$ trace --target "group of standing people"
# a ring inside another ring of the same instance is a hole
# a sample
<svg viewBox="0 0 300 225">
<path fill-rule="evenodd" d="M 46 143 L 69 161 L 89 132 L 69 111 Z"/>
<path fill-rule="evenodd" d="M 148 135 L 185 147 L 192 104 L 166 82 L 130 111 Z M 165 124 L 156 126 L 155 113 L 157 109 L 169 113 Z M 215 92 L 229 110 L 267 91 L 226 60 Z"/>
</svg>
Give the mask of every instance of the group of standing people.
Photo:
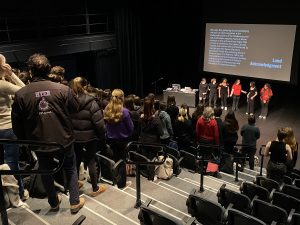
<svg viewBox="0 0 300 225">
<path fill-rule="evenodd" d="M 220 98 L 221 105 L 221 109 L 228 110 L 228 106 L 227 99 L 232 96 L 232 111 L 239 111 L 239 103 L 240 97 L 242 93 L 247 95 L 247 104 L 246 115 L 254 115 L 254 106 L 256 95 L 260 94 L 261 108 L 261 113 L 259 117 L 261 119 L 266 119 L 268 112 L 268 108 L 269 102 L 273 94 L 270 84 L 266 83 L 261 89 L 259 93 L 256 87 L 255 82 L 251 81 L 248 93 L 242 89 L 242 87 L 240 79 L 237 79 L 232 86 L 230 92 L 230 86 L 228 83 L 226 78 L 223 78 L 221 82 L 218 85 L 215 78 L 212 78 L 210 83 L 207 83 L 205 78 L 202 78 L 199 87 L 199 103 L 206 104 L 206 100 L 208 97 L 208 106 L 216 108 L 217 106 L 217 99 Z"/>
</svg>

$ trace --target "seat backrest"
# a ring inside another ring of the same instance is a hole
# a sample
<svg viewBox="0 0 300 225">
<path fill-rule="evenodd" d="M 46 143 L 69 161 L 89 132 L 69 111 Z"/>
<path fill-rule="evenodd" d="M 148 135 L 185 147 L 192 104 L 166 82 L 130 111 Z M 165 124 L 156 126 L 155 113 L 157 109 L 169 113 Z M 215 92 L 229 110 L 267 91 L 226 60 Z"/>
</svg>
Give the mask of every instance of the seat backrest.
<svg viewBox="0 0 300 225">
<path fill-rule="evenodd" d="M 233 209 L 229 209 L 228 211 L 228 215 L 227 220 L 228 220 L 227 225 L 266 225 L 266 223 L 254 217 L 244 213 L 238 210 Z"/>
<path fill-rule="evenodd" d="M 300 225 L 300 214 L 296 213 L 294 213 L 292 217 L 292 219 L 290 225 Z"/>
<path fill-rule="evenodd" d="M 174 218 L 168 215 L 167 215 L 160 211 L 143 205 L 140 207 L 140 211 L 138 216 L 141 225 L 183 225 L 185 224 L 181 221 L 177 220 Z"/>
<path fill-rule="evenodd" d="M 202 157 L 206 160 L 215 160 L 215 159 L 220 157 L 220 146 L 216 145 L 204 144 L 200 144 L 198 147 L 199 151 L 199 155 L 204 156 Z"/>
<path fill-rule="evenodd" d="M 292 178 L 286 175 L 284 175 L 283 178 L 283 183 L 290 185 L 292 184 L 293 180 Z"/>
<path fill-rule="evenodd" d="M 252 211 L 252 215 L 257 218 L 263 221 L 268 224 L 270 224 L 274 221 L 281 224 L 285 224 L 287 220 L 288 215 L 286 211 L 283 209 L 275 205 L 271 205 L 273 204 L 257 199 L 254 199 L 253 202 Z"/>
<path fill-rule="evenodd" d="M 294 185 L 299 188 L 300 188 L 300 179 L 295 179 L 294 181 Z"/>
<path fill-rule="evenodd" d="M 181 150 L 183 151 L 180 151 L 183 158 L 183 159 L 180 164 L 180 166 L 186 168 L 190 170 L 195 171 L 198 169 L 199 165 L 199 163 L 197 161 L 196 157 L 196 153 L 194 154 Z"/>
<path fill-rule="evenodd" d="M 300 175 L 296 173 L 293 172 L 288 175 L 292 178 L 292 180 L 296 179 L 300 179 Z"/>
<path fill-rule="evenodd" d="M 279 192 L 274 192 L 272 198 L 272 204 L 273 204 L 287 211 L 288 214 L 292 209 L 295 209 L 295 212 L 300 212 L 300 200 L 297 199 L 293 197 L 283 193 Z"/>
<path fill-rule="evenodd" d="M 274 189 L 277 191 L 279 191 L 280 187 L 280 185 L 277 181 L 261 176 L 257 176 L 256 179 L 256 184 L 265 188 L 270 192 Z"/>
<path fill-rule="evenodd" d="M 204 198 L 198 195 L 197 195 L 195 191 L 193 191 L 189 196 L 186 203 L 188 210 L 188 211 L 191 215 L 197 219 L 197 221 L 203 224 L 219 225 L 223 224 L 224 210 L 224 209 L 221 205 Z"/>
<path fill-rule="evenodd" d="M 251 202 L 248 196 L 239 193 L 226 188 L 223 186 L 222 186 L 219 191 L 217 195 L 218 195 L 218 202 L 223 206 L 226 208 L 231 204 L 232 204 L 232 208 L 237 209 L 241 211 L 246 213 L 250 213 L 250 202 Z"/>
<path fill-rule="evenodd" d="M 286 194 L 294 197 L 300 200 L 300 188 L 297 187 L 293 185 L 289 185 L 285 184 L 284 186 L 283 184 L 282 191 L 282 192 Z"/>
<path fill-rule="evenodd" d="M 168 146 L 166 148 L 166 152 L 171 155 L 178 159 L 180 159 L 180 151 L 172 147 Z"/>
<path fill-rule="evenodd" d="M 247 195 L 252 201 L 254 197 L 257 196 L 257 198 L 268 202 L 269 200 L 269 195 L 270 195 L 269 191 L 265 188 L 252 183 L 247 182 L 243 182 L 241 185 L 241 193 Z"/>
</svg>

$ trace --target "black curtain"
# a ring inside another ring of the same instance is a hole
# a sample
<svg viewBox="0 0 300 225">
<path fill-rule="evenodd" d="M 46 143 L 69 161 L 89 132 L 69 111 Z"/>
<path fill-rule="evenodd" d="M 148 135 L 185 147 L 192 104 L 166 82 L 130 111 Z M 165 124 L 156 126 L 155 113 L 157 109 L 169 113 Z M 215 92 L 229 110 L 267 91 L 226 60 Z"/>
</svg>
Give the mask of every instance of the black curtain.
<svg viewBox="0 0 300 225">
<path fill-rule="evenodd" d="M 118 77 L 119 87 L 124 90 L 125 94 L 129 94 L 133 93 L 142 96 L 144 91 L 143 86 L 142 61 L 141 40 L 141 23 L 140 16 L 137 14 L 135 9 L 128 6 L 127 7 L 119 8 L 115 9 L 115 28 L 120 67 L 120 73 Z"/>
</svg>

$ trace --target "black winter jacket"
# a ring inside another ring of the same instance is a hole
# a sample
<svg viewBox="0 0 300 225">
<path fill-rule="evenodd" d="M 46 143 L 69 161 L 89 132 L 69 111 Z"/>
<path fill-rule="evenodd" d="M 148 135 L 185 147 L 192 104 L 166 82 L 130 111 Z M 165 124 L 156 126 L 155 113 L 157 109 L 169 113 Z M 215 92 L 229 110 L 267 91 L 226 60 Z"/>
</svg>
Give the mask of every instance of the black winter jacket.
<svg viewBox="0 0 300 225">
<path fill-rule="evenodd" d="M 12 123 L 13 131 L 19 139 L 48 142 L 56 142 L 66 147 L 72 144 L 74 137 L 73 128 L 70 113 L 76 112 L 78 108 L 78 101 L 73 91 L 68 87 L 62 84 L 56 83 L 46 80 L 35 78 L 35 81 L 22 88 L 15 94 L 15 98 L 12 107 Z M 38 147 L 34 150 L 43 151 L 53 151 L 57 149 L 57 147 Z"/>
<path fill-rule="evenodd" d="M 75 142 L 88 142 L 94 140 L 99 140 L 104 141 L 105 137 L 105 132 L 103 115 L 99 105 L 96 101 L 95 98 L 86 94 L 81 94 L 77 96 L 79 101 L 79 109 L 77 113 L 71 114 L 72 122 L 74 128 L 75 138 Z"/>
</svg>

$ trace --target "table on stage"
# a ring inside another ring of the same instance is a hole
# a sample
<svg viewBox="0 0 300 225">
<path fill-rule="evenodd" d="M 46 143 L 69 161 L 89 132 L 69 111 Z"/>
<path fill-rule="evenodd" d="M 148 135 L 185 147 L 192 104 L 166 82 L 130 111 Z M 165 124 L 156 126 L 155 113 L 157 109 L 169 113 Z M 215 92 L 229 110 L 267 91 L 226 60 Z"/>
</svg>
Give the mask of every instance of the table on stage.
<svg viewBox="0 0 300 225">
<path fill-rule="evenodd" d="M 177 91 L 169 90 L 163 90 L 163 101 L 166 102 L 167 102 L 167 100 L 168 96 L 172 95 L 175 96 L 176 104 L 177 106 L 181 106 L 181 104 L 185 103 L 190 107 L 195 107 L 198 101 L 197 100 L 197 96 L 196 98 L 197 92 L 193 91 L 191 92 Z"/>
</svg>

